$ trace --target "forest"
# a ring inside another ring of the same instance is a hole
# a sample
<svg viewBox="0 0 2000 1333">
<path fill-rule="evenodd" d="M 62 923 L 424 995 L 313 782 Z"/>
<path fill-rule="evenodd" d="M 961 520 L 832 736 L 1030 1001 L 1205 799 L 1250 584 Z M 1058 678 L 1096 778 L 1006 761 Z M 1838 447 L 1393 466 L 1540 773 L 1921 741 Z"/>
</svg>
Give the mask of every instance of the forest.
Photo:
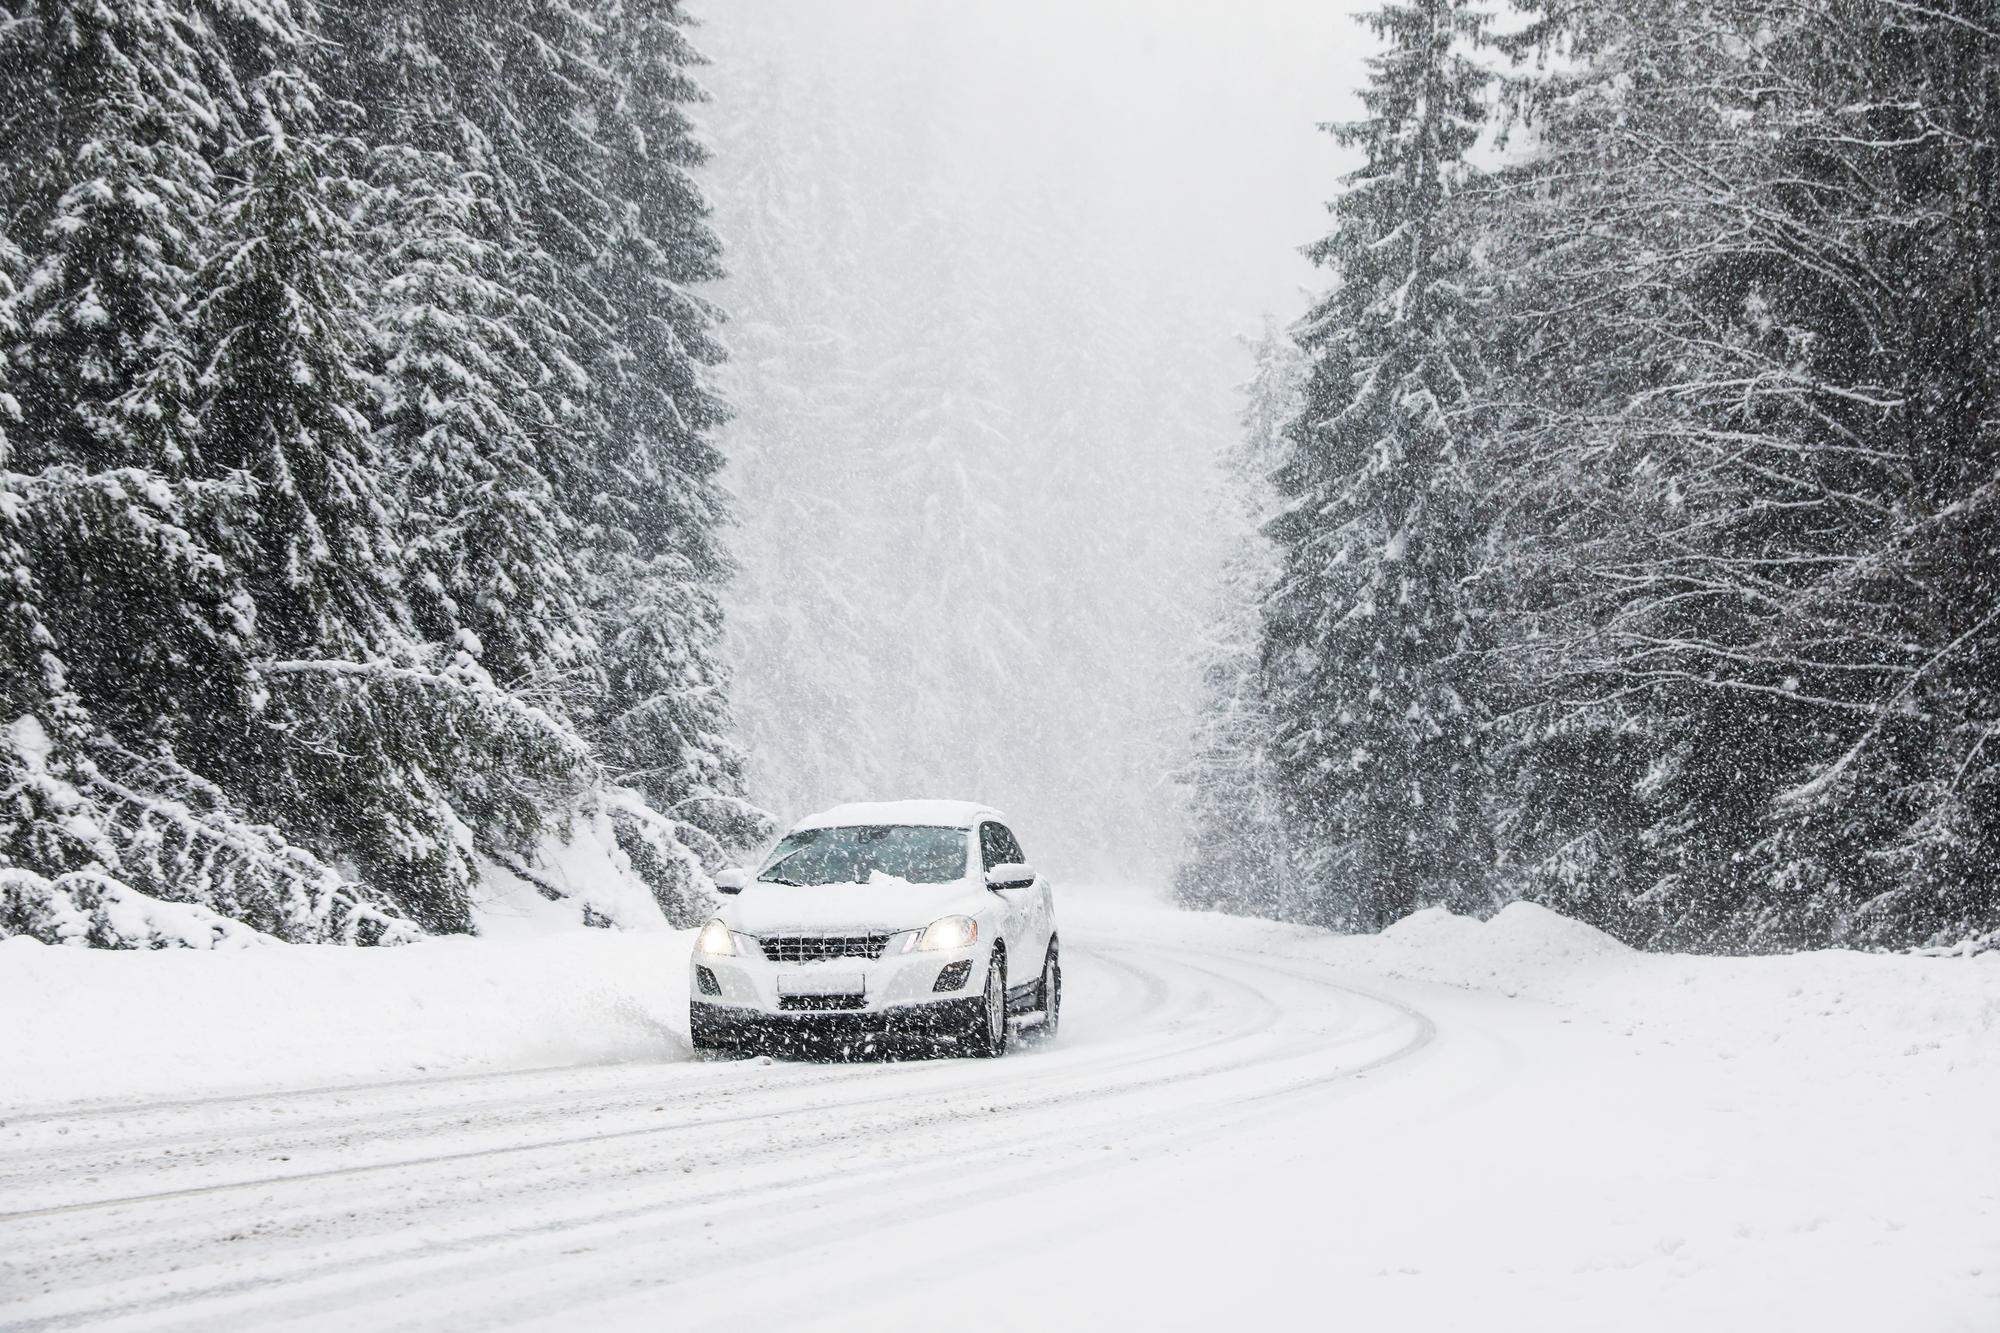
<svg viewBox="0 0 2000 1333">
<path fill-rule="evenodd" d="M 534 874 L 520 858 L 580 821 L 605 828 L 673 920 L 701 911 L 711 871 L 767 833 L 768 816 L 745 801 L 718 650 L 722 577 L 717 312 L 701 291 L 721 271 L 686 108 L 701 96 L 676 3 L 315 4 L 308 0 L 52 0 L 0 14 L 0 285 L 4 612 L 0 617 L 1 932 L 118 946 L 205 941 L 247 931 L 292 942 L 384 943 L 467 929 L 482 858 Z M 582 902 L 584 919 L 611 923 L 616 905 Z"/>
<path fill-rule="evenodd" d="M 2000 28 L 1990 4 L 1920 0 L 1614 0 L 1495 12 L 1460 0 L 1384 5 L 1369 22 L 1380 43 L 1360 118 L 1328 127 L 1362 154 L 1311 253 L 1332 278 L 1305 320 L 1264 344 L 1230 462 L 1235 503 L 1256 525 L 1229 562 L 1190 786 L 1194 849 L 1175 882 L 1182 901 L 1354 930 L 1372 930 L 1424 906 L 1478 913 L 1528 898 L 1648 947 L 1723 951 L 1990 944 L 2000 923 L 2000 176 Z"/>
<path fill-rule="evenodd" d="M 611 847 L 671 924 L 700 922 L 717 873 L 812 807 L 854 797 L 944 793 L 1003 800 L 1055 860 L 1145 874 L 1158 850 L 1182 904 L 1368 932 L 1432 905 L 1478 915 L 1526 898 L 1646 947 L 1703 951 L 1953 947 L 2000 932 L 2000 25 L 1984 0 L 1394 0 L 1354 31 L 1374 54 L 1358 117 L 1325 127 L 1356 169 L 1312 185 L 1331 200 L 1312 307 L 1253 338 L 1236 440 L 1202 431 L 1238 371 L 1186 315 L 1199 252 L 1160 265 L 1071 245 L 1096 201 L 967 166 L 971 126 L 885 114 L 814 36 L 759 32 L 753 6 L 697 24 L 679 0 L 0 0 L 0 934 L 123 948 L 241 940 L 382 945 L 475 930 L 483 881 L 504 871 L 598 926 L 630 924 L 631 902 L 547 874 L 547 849 L 586 834 Z"/>
</svg>

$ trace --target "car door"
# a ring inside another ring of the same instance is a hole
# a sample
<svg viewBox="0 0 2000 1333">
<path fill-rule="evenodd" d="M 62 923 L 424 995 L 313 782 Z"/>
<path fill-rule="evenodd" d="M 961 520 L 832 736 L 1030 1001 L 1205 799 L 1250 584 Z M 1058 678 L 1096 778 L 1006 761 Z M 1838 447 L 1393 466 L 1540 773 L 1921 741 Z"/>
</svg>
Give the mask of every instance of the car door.
<svg viewBox="0 0 2000 1333">
<path fill-rule="evenodd" d="M 996 895 L 1006 901 L 1008 908 L 1009 988 L 1034 981 L 1039 975 L 1050 935 L 1049 896 L 1045 881 L 1038 875 L 1034 883 L 1026 887 L 999 891 Z M 986 820 L 980 827 L 981 874 L 999 864 L 1026 863 L 1026 856 L 1012 832 L 1005 825 Z"/>
</svg>

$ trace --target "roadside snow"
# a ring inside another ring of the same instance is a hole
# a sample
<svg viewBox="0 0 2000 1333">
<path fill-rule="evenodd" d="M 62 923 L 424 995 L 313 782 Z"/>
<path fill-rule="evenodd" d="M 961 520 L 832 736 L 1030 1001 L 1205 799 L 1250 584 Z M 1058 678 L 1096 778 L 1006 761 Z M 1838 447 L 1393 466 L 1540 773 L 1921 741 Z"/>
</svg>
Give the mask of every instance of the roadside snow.
<svg viewBox="0 0 2000 1333">
<path fill-rule="evenodd" d="M 1706 1046 L 1724 1060 L 1797 1041 L 1828 1055 L 1837 1071 L 1853 1071 L 1865 1057 L 1908 1060 L 1949 1070 L 1976 1067 L 2000 1076 L 2000 951 L 1964 958 L 1869 954 L 1836 950 L 1747 958 L 1640 953 L 1589 926 L 1531 904 L 1516 902 L 1485 923 L 1434 908 L 1414 914 L 1377 936 L 1334 937 L 1294 928 L 1281 949 L 1337 961 L 1359 973 L 1433 982 L 1561 1006 L 1627 1035 Z M 1269 924 L 1247 923 L 1253 936 L 1268 940 Z M 1242 926 L 1215 919 L 1224 932 Z"/>
<path fill-rule="evenodd" d="M 0 1112 L 76 1100 L 185 1097 L 480 1071 L 684 1058 L 685 965 L 693 932 L 578 930 L 513 939 L 436 938 L 389 950 L 278 944 L 236 951 L 106 951 L 47 946 L 21 936 L 0 942 Z"/>
</svg>

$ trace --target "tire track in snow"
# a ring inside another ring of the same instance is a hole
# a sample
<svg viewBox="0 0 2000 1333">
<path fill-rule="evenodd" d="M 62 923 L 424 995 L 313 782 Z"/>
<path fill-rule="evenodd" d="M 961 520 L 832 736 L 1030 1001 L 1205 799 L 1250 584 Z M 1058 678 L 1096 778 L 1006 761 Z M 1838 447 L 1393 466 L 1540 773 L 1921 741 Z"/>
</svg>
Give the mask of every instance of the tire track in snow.
<svg viewBox="0 0 2000 1333">
<path fill-rule="evenodd" d="M 78 1107 L 74 1112 L 46 1111 L 0 1116 L 0 1132 L 10 1131 L 15 1143 L 0 1145 L 0 1198 L 32 1182 L 47 1182 L 53 1170 L 75 1163 L 99 1175 L 123 1153 L 140 1154 L 153 1164 L 168 1151 L 187 1147 L 215 1156 L 281 1149 L 361 1128 L 378 1137 L 405 1137 L 430 1129 L 450 1134 L 471 1118 L 501 1112 L 516 1122 L 542 1111 L 550 1118 L 660 1110 L 777 1093 L 792 1097 L 805 1087 L 835 1087 L 864 1081 L 873 1089 L 901 1073 L 913 1077 L 936 1062 L 863 1060 L 850 1064 L 782 1064 L 777 1074 L 758 1077 L 750 1060 L 696 1059 L 677 1067 L 679 1089 L 661 1081 L 659 1064 L 543 1068 L 291 1090 L 272 1090 L 160 1102 Z M 1155 976 L 1121 966 L 1119 972 L 1134 982 L 1115 1011 L 1123 1016 L 1159 1008 L 1168 994 Z M 480 1095 L 489 1085 L 531 1085 L 552 1077 L 607 1083 L 603 1088 L 561 1088 L 544 1092 L 497 1091 Z M 396 1099 L 417 1097 L 416 1105 L 367 1103 L 377 1093 Z M 684 1031 L 672 1031 L 676 1044 L 686 1049 Z M 238 1123 L 201 1120 L 219 1113 Z"/>
<path fill-rule="evenodd" d="M 261 1157 L 303 1155 L 315 1140 L 336 1129 L 367 1128 L 373 1137 L 397 1139 L 425 1130 L 464 1131 L 470 1112 L 485 1111 L 528 1113 L 532 1123 L 622 1112 L 660 1113 L 688 1104 L 706 1104 L 721 1099 L 784 1096 L 784 1105 L 599 1131 L 422 1155 L 407 1155 L 357 1164 L 254 1175 L 165 1190 L 152 1190 L 0 1212 L 0 1224 L 39 1217 L 193 1197 L 237 1189 L 254 1189 L 548 1150 L 580 1147 L 798 1114 L 800 1090 L 828 1086 L 860 1085 L 861 1095 L 817 1103 L 812 1109 L 853 1111 L 906 1103 L 929 1089 L 881 1089 L 882 1080 L 901 1070 L 913 1079 L 928 1070 L 949 1070 L 953 1066 L 937 1061 L 846 1065 L 838 1078 L 813 1076 L 825 1067 L 789 1061 L 765 1066 L 780 1073 L 746 1086 L 702 1086 L 675 1094 L 656 1089 L 619 1098 L 614 1103 L 578 1102 L 564 1094 L 426 1109 L 409 1122 L 390 1117 L 386 1125 L 361 1111 L 336 1122 L 316 1121 L 279 1127 L 262 1126 L 225 1137 L 208 1155 L 224 1158 L 255 1152 Z M 143 1153 L 142 1166 L 183 1170 L 201 1163 L 184 1160 L 165 1165 L 158 1159 L 163 1143 L 144 1134 L 109 1147 L 74 1149 L 68 1159 L 81 1162 L 91 1184 L 118 1167 L 118 1151 Z M 19 1153 L 12 1174 L 32 1179 L 45 1190 L 65 1188 L 62 1180 L 50 1181 L 45 1154 Z M 1096 1067 L 1100 1075 L 1161 1058 L 1178 1058 L 1199 1047 L 1178 1047 L 1163 1054 L 1129 1057 Z M 1106 960 L 1137 979 L 1148 980 L 1141 971 Z M 1147 985 L 1147 1000 L 1168 991 Z M 0 1187 L 11 1184 L 8 1173 L 0 1170 Z"/>
</svg>

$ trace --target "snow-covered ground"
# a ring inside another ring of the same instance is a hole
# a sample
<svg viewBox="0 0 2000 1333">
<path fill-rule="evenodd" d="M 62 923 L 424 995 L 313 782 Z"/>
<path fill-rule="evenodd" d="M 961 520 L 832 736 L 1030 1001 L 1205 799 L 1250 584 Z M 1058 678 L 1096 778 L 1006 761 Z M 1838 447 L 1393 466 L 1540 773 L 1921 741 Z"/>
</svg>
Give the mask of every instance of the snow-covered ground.
<svg viewBox="0 0 2000 1333">
<path fill-rule="evenodd" d="M 0 1058 L 0 1327 L 847 1327 L 1062 1328 L 1333 1326 L 1366 1330 L 2000 1329 L 2000 955 L 1930 960 L 1831 954 L 1740 961 L 1635 955 L 1577 924 L 1519 905 L 1484 925 L 1427 912 L 1372 940 L 1164 910 L 1137 892 L 1076 889 L 1062 900 L 1069 1000 L 1063 1036 L 997 1062 L 805 1064 L 690 1060 L 683 1035 L 685 933 L 592 933 L 424 943 L 399 950 L 271 949 L 120 955 L 0 942 Z"/>
</svg>

